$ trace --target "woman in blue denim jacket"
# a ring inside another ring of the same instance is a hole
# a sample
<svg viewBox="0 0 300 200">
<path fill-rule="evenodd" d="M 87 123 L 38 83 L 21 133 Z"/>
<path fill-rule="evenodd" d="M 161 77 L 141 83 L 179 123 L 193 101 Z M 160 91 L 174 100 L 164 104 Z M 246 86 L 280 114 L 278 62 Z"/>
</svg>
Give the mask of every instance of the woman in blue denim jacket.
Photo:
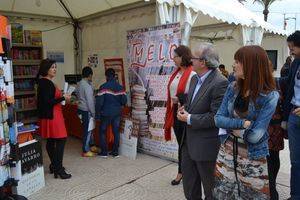
<svg viewBox="0 0 300 200">
<path fill-rule="evenodd" d="M 269 199 L 269 195 L 268 174 L 266 157 L 268 154 L 268 137 L 267 128 L 274 112 L 278 101 L 279 95 L 275 88 L 276 88 L 275 82 L 272 73 L 267 54 L 260 46 L 246 46 L 239 49 L 234 55 L 235 63 L 235 74 L 237 81 L 230 84 L 224 96 L 223 101 L 215 117 L 216 126 L 220 128 L 220 136 L 222 143 L 217 161 L 216 172 L 216 178 L 215 197 L 218 199 Z"/>
</svg>

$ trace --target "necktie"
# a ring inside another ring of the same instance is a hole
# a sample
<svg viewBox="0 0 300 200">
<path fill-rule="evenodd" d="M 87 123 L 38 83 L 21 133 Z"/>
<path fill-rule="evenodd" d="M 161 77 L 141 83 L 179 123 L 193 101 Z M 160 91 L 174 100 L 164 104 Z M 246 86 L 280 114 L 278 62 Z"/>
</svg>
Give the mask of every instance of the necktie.
<svg viewBox="0 0 300 200">
<path fill-rule="evenodd" d="M 192 103 L 195 97 L 198 92 L 198 91 L 200 88 L 202 84 L 202 81 L 199 77 L 198 82 L 195 88 L 192 99 L 191 103 Z"/>
</svg>

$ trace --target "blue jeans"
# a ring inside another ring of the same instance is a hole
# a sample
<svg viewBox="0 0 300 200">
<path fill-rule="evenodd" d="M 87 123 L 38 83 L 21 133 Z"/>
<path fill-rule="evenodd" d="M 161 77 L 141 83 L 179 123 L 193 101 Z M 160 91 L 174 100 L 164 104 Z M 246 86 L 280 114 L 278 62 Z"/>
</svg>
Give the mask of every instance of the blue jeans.
<svg viewBox="0 0 300 200">
<path fill-rule="evenodd" d="M 107 154 L 108 150 L 107 151 L 106 136 L 106 132 L 107 128 L 111 123 L 114 136 L 114 140 L 112 152 L 114 153 L 118 153 L 119 142 L 120 138 L 119 132 L 120 120 L 120 116 L 102 116 L 101 119 L 100 124 L 101 122 L 99 134 L 100 142 L 100 146 L 102 153 L 103 154 Z"/>
<path fill-rule="evenodd" d="M 290 150 L 291 168 L 291 178 L 290 182 L 291 188 L 291 196 L 293 200 L 295 199 L 299 200 L 300 198 L 300 116 L 294 115 L 295 114 L 290 114 L 288 122 L 288 130 L 289 146 Z"/>
<path fill-rule="evenodd" d="M 90 145 L 92 145 L 93 144 L 92 131 L 88 131 L 89 121 L 91 117 L 88 111 L 83 111 L 79 109 L 78 110 L 78 115 L 81 115 L 81 119 L 83 127 L 83 134 L 82 141 L 83 139 L 82 147 L 82 151 L 85 153 L 89 151 L 90 151 Z"/>
</svg>

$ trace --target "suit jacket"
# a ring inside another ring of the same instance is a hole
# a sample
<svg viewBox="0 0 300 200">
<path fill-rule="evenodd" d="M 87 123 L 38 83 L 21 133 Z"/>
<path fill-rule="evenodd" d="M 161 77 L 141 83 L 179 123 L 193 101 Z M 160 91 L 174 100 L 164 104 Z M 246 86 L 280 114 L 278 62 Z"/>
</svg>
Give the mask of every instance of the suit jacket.
<svg viewBox="0 0 300 200">
<path fill-rule="evenodd" d="M 280 78 L 280 82 L 282 86 L 286 89 L 283 92 L 284 101 L 283 106 L 284 113 L 283 114 L 283 120 L 286 121 L 287 121 L 293 105 L 292 106 L 291 101 L 294 95 L 295 77 L 299 67 L 300 67 L 300 58 L 295 58 L 290 67 L 289 73 L 287 77 L 284 77 Z"/>
<path fill-rule="evenodd" d="M 196 75 L 191 79 L 190 88 L 188 94 L 187 103 L 185 104 L 185 108 L 188 113 L 191 114 L 191 125 L 187 125 L 185 129 L 183 137 L 182 144 L 186 143 L 190 156 L 193 160 L 198 161 L 214 161 L 216 160 L 220 145 L 218 134 L 219 129 L 215 126 L 214 117 L 218 109 L 222 102 L 223 97 L 226 91 L 228 84 L 227 79 L 217 70 L 213 70 L 205 80 L 202 84 L 195 97 L 193 101 L 191 102 L 196 85 L 197 85 L 198 79 Z"/>
</svg>

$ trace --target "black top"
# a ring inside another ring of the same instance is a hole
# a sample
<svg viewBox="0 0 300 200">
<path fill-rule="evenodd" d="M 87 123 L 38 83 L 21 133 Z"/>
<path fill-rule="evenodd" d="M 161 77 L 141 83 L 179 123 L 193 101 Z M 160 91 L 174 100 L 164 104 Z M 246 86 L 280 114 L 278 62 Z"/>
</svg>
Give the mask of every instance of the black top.
<svg viewBox="0 0 300 200">
<path fill-rule="evenodd" d="M 55 86 L 53 82 L 45 78 L 41 78 L 38 82 L 37 97 L 37 104 L 38 114 L 40 119 L 53 119 L 53 109 L 54 105 L 59 103 L 66 99 L 63 97 L 59 98 L 55 98 L 55 90 L 56 90 Z"/>
<path fill-rule="evenodd" d="M 234 110 L 239 117 L 243 118 L 247 116 L 249 103 L 249 97 L 241 97 L 243 96 L 239 93 L 235 100 L 234 105 Z"/>
</svg>

